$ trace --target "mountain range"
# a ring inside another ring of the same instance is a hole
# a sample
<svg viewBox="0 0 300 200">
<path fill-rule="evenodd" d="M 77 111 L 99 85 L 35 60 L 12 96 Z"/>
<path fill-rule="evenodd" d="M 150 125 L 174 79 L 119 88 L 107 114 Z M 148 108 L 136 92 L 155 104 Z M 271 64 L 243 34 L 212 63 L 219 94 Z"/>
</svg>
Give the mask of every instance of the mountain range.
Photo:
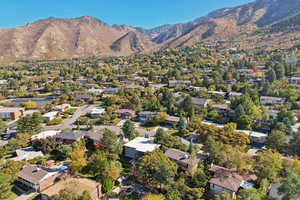
<svg viewBox="0 0 300 200">
<path fill-rule="evenodd" d="M 160 26 L 152 29 L 147 29 L 125 25 L 116 25 L 110 26 L 98 19 L 87 16 L 71 19 L 50 18 L 37 21 L 21 27 L 4 29 L 0 29 L 0 62 L 21 60 L 26 59 L 58 59 L 79 57 L 100 56 L 124 56 L 139 53 L 150 53 L 159 50 L 169 48 L 175 48 L 187 45 L 192 45 L 204 41 L 229 40 L 235 42 L 235 45 L 241 48 L 254 48 L 260 45 L 273 45 L 283 47 L 288 47 L 292 45 L 292 41 L 297 39 L 300 35 L 300 0 L 257 0 L 254 2 L 231 8 L 223 8 L 212 12 L 205 16 L 186 23 Z"/>
</svg>

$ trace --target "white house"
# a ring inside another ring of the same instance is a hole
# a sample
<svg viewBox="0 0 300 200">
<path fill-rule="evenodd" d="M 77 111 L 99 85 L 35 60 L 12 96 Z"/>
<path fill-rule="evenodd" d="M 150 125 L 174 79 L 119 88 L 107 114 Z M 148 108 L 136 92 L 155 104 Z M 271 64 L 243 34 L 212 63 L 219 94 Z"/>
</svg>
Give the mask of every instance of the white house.
<svg viewBox="0 0 300 200">
<path fill-rule="evenodd" d="M 291 77 L 289 80 L 290 85 L 291 84 L 295 84 L 300 85 L 300 77 Z"/>
<path fill-rule="evenodd" d="M 31 138 L 31 140 L 44 139 L 48 137 L 52 137 L 55 136 L 61 132 L 59 131 L 54 130 L 50 130 L 48 131 L 44 131 L 36 135 L 33 135 Z"/>
<path fill-rule="evenodd" d="M 236 97 L 242 96 L 243 94 L 244 93 L 234 92 L 230 92 L 228 96 L 230 100 L 231 98 L 231 100 L 234 99 Z"/>
<path fill-rule="evenodd" d="M 89 114 L 91 116 L 89 117 L 96 118 L 101 116 L 106 112 L 104 108 L 93 108 Z"/>
<path fill-rule="evenodd" d="M 88 90 L 88 94 L 89 93 L 97 95 L 101 95 L 102 94 L 104 90 L 102 89 L 98 89 L 92 88 Z"/>
<path fill-rule="evenodd" d="M 256 143 L 265 143 L 268 137 L 268 135 L 264 133 L 254 131 L 246 130 L 237 130 L 238 132 L 242 132 L 249 136 L 250 138 L 251 136 L 252 141 Z"/>
<path fill-rule="evenodd" d="M 134 159 L 136 159 L 144 155 L 145 153 L 154 151 L 155 150 L 159 148 L 161 146 L 158 144 L 154 144 L 151 139 L 141 137 L 137 137 L 124 145 L 125 149 L 125 156 Z"/>
<path fill-rule="evenodd" d="M 54 112 L 49 112 L 44 114 L 43 116 L 42 114 L 43 119 L 47 121 L 50 121 L 54 119 L 58 116 L 58 111 L 52 111 Z"/>
<path fill-rule="evenodd" d="M 38 157 L 44 156 L 44 154 L 40 151 L 34 151 L 36 150 L 32 147 L 27 147 L 25 148 L 19 149 L 15 151 L 16 155 L 17 156 L 12 158 L 9 160 L 18 161 L 26 161 L 31 160 Z"/>
<path fill-rule="evenodd" d="M 0 80 L 0 85 L 5 85 L 9 82 L 7 80 Z"/>
</svg>

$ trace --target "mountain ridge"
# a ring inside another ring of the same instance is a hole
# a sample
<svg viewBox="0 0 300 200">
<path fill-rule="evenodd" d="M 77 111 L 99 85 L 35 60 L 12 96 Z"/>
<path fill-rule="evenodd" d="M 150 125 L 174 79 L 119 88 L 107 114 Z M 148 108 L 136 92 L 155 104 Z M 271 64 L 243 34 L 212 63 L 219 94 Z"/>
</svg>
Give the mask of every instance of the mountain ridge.
<svg viewBox="0 0 300 200">
<path fill-rule="evenodd" d="M 250 41 L 250 43 L 238 44 L 242 47 L 254 47 L 260 41 L 261 44 L 265 43 L 264 37 L 268 34 L 282 33 L 291 30 L 288 34 L 292 34 L 298 36 L 300 29 L 296 28 L 300 25 L 300 0 L 256 0 L 256 1 L 242 5 L 230 8 L 223 8 L 213 11 L 206 15 L 189 22 L 176 24 L 168 24 L 150 29 L 125 25 L 109 25 L 99 19 L 89 16 L 85 16 L 67 19 L 50 17 L 20 27 L 0 29 L 0 62 L 8 60 L 12 61 L 24 59 L 57 59 L 96 56 L 125 56 L 138 53 L 147 53 L 168 48 L 175 48 L 187 45 L 192 45 L 203 41 L 224 40 L 231 40 Z M 271 41 L 280 41 L 281 38 L 277 39 L 275 38 Z"/>
</svg>

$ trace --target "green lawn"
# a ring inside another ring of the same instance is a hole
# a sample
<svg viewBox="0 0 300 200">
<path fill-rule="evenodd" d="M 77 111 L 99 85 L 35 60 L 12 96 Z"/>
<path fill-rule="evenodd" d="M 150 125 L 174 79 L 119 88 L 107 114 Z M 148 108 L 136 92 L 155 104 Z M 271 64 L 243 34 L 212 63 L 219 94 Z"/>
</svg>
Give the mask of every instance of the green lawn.
<svg viewBox="0 0 300 200">
<path fill-rule="evenodd" d="M 40 195 L 38 194 L 33 195 L 31 198 L 27 199 L 28 200 L 33 200 L 38 199 L 36 198 Z"/>
<path fill-rule="evenodd" d="M 19 196 L 17 194 L 12 191 L 10 197 L 9 196 L 8 200 L 13 200 L 17 198 Z"/>
<path fill-rule="evenodd" d="M 71 108 L 67 110 L 64 112 L 70 115 L 73 115 L 77 110 L 77 108 Z"/>
<path fill-rule="evenodd" d="M 51 96 L 53 94 L 49 92 L 50 93 L 38 94 L 37 97 L 44 97 Z"/>
</svg>

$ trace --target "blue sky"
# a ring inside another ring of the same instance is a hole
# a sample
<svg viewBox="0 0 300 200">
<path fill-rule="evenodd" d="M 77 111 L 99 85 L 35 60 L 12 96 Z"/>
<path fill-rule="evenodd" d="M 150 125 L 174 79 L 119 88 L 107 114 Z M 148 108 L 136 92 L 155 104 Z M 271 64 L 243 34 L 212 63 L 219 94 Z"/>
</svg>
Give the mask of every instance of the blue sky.
<svg viewBox="0 0 300 200">
<path fill-rule="evenodd" d="M 51 17 L 70 18 L 84 16 L 91 16 L 96 17 L 109 24 L 125 24 L 149 28 L 165 24 L 182 23 L 205 15 L 209 12 L 215 9 L 240 5 L 255 0 L 1 0 L 0 3 L 1 10 L 0 15 L 0 28 L 19 26 L 41 19 Z"/>
</svg>

